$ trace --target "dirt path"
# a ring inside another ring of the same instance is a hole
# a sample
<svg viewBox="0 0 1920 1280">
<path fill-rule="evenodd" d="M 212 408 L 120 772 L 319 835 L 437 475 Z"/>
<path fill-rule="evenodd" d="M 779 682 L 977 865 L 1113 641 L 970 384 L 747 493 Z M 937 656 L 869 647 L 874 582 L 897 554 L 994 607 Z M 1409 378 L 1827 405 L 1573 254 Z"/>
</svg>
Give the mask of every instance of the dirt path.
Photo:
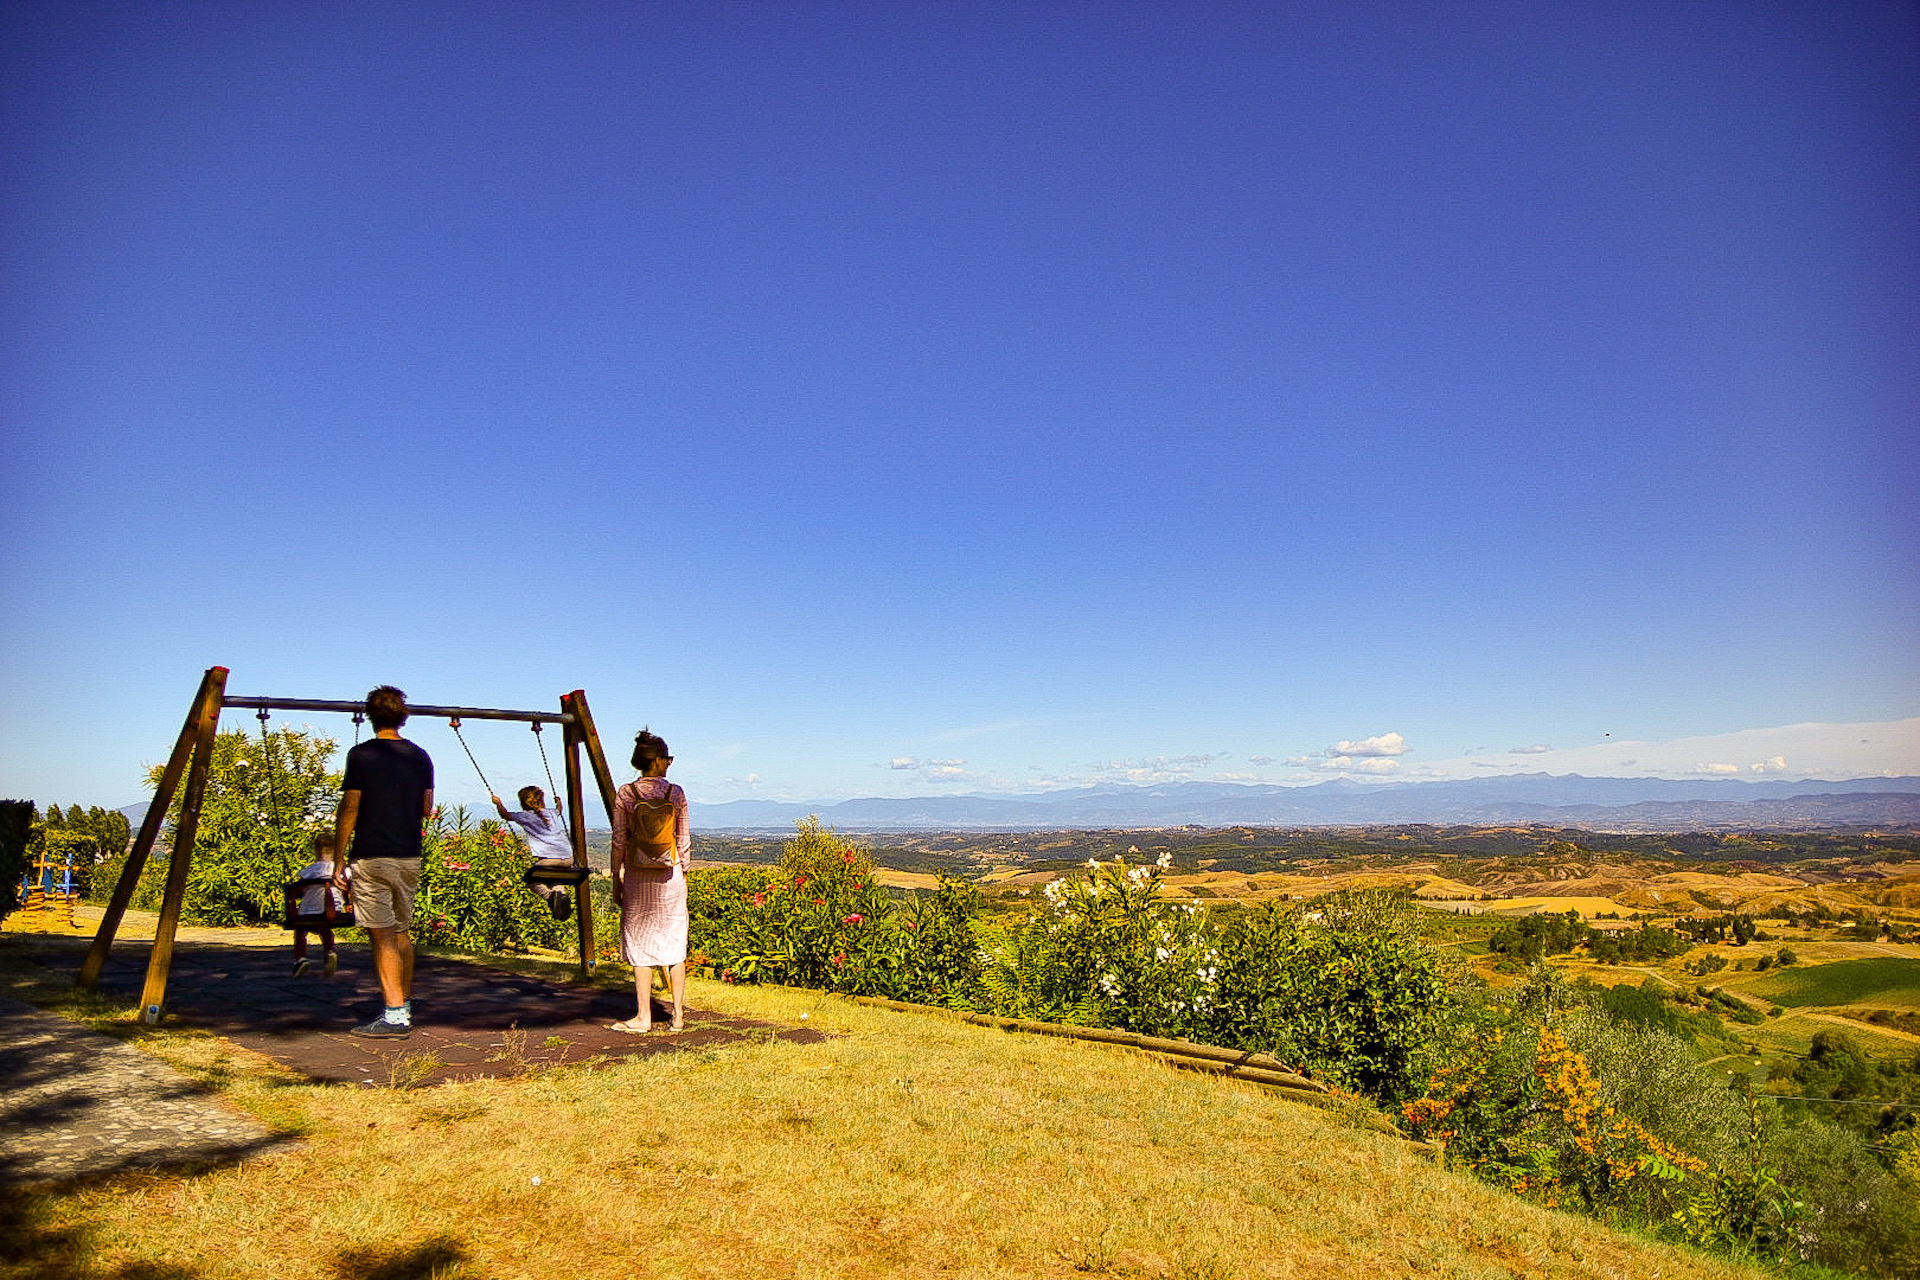
<svg viewBox="0 0 1920 1280">
<path fill-rule="evenodd" d="M 1920 1045 L 1920 1035 L 1895 1028 L 1861 1021 L 1840 1015 L 1799 1010 L 1789 1011 L 1811 1020 L 1839 1025 L 1843 1027 Z"/>
</svg>

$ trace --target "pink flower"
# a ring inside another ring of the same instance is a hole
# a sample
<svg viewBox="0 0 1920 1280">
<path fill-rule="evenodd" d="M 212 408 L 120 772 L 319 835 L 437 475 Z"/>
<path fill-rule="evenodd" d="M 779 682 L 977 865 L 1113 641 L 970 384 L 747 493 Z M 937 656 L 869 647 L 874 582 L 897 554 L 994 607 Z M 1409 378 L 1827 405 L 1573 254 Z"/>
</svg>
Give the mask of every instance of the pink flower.
<svg viewBox="0 0 1920 1280">
<path fill-rule="evenodd" d="M 863 915 L 856 913 L 843 917 L 842 924 L 856 924 L 863 921 Z"/>
<path fill-rule="evenodd" d="M 754 905 L 759 906 L 764 905 L 765 901 L 764 895 L 756 894 L 752 900 Z"/>
<path fill-rule="evenodd" d="M 846 957 L 844 952 L 834 954 L 833 963 L 836 968 L 843 968 L 846 962 Z"/>
</svg>

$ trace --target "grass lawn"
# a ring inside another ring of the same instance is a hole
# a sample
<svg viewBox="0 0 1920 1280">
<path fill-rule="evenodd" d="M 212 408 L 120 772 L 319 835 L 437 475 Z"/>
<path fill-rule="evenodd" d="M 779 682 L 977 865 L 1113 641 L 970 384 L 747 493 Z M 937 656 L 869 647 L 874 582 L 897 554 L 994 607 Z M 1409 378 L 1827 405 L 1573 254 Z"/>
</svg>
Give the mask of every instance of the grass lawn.
<svg viewBox="0 0 1920 1280">
<path fill-rule="evenodd" d="M 1269 1277 L 1752 1277 L 1760 1275 L 1526 1203 L 1436 1166 L 1402 1141 L 1363 1129 L 1348 1117 L 1283 1101 L 1255 1086 L 1176 1071 L 1137 1052 L 853 1005 L 815 992 L 691 983 L 696 1007 L 820 1027 L 836 1037 L 823 1045 L 759 1043 L 413 1091 L 316 1086 L 209 1035 L 135 1028 L 129 1012 L 89 1011 L 302 1143 L 240 1166 L 116 1177 L 93 1185 L 10 1194 L 0 1277 L 338 1277 L 507 1278 L 1004 1276 Z"/>
</svg>

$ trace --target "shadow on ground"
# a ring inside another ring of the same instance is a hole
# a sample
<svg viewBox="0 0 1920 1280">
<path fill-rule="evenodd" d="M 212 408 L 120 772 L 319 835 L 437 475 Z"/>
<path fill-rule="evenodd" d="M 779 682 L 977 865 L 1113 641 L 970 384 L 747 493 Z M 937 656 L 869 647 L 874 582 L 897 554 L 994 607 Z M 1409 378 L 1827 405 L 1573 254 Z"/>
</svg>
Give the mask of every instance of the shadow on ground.
<svg viewBox="0 0 1920 1280">
<path fill-rule="evenodd" d="M 416 1087 L 461 1078 L 516 1075 L 537 1068 L 708 1047 L 743 1041 L 817 1043 L 826 1037 L 816 1031 L 689 1008 L 682 1032 L 668 1031 L 666 1010 L 655 1003 L 656 1030 L 649 1036 L 628 1035 L 609 1028 L 632 1014 L 632 991 L 519 973 L 475 959 L 422 952 L 415 967 L 413 1034 L 402 1040 L 365 1040 L 349 1034 L 378 1013 L 381 1001 L 365 945 L 341 944 L 339 971 L 329 979 L 315 970 L 294 978 L 289 949 L 199 942 L 176 948 L 165 994 L 169 1022 L 204 1030 L 273 1058 L 312 1080 L 345 1084 Z M 99 993 L 108 1006 L 134 1008 L 140 999 L 151 943 L 135 941 L 117 944 L 102 973 Z M 0 934 L 5 946 L 67 983 L 77 971 L 89 939 Z M 138 1036 L 138 1024 L 122 1024 L 120 1034 Z"/>
</svg>

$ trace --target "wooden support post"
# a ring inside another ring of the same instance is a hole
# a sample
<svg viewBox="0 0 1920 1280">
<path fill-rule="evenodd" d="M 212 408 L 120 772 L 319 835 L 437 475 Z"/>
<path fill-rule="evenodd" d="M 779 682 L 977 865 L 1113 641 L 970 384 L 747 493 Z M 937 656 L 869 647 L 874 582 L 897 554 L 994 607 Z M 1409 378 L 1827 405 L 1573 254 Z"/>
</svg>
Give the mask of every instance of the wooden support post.
<svg viewBox="0 0 1920 1280">
<path fill-rule="evenodd" d="M 574 717 L 572 727 L 579 733 L 610 821 L 615 803 L 615 786 L 583 690 L 575 690 L 568 697 L 569 707 Z"/>
<path fill-rule="evenodd" d="M 584 748 L 607 814 L 611 825 L 615 810 L 616 800 L 615 789 L 598 734 L 583 690 L 577 689 L 562 699 L 562 706 L 572 714 L 566 728 L 572 746 Z M 575 788 L 580 786 L 579 765 L 576 751 L 570 748 L 568 755 L 569 785 Z M 578 848 L 585 854 L 584 814 L 576 790 L 575 807 L 575 820 L 579 825 Z"/>
<path fill-rule="evenodd" d="M 228 670 L 222 666 L 208 669 L 155 791 L 87 955 L 76 978 L 76 987 L 95 989 L 112 944 L 170 808 L 180 778 L 194 752 L 201 722 L 210 716 L 217 721 Z"/>
<path fill-rule="evenodd" d="M 576 867 L 589 867 L 585 819 L 583 808 L 583 790 L 579 748 L 581 735 L 576 720 L 570 719 L 563 723 L 563 746 L 567 812 L 570 818 L 574 863 Z M 590 877 L 584 877 L 574 888 L 581 975 L 583 980 L 590 977 L 595 964 L 595 933 L 591 914 L 592 896 Z M 562 695 L 560 701 L 563 712 L 570 712 L 572 695 Z"/>
<path fill-rule="evenodd" d="M 169 857 L 166 886 L 141 999 L 140 1020 L 150 1026 L 160 1021 L 175 937 L 184 902 L 194 843 L 217 733 L 221 703 L 217 693 L 204 706 L 195 728 L 195 741 L 180 818 Z"/>
</svg>

